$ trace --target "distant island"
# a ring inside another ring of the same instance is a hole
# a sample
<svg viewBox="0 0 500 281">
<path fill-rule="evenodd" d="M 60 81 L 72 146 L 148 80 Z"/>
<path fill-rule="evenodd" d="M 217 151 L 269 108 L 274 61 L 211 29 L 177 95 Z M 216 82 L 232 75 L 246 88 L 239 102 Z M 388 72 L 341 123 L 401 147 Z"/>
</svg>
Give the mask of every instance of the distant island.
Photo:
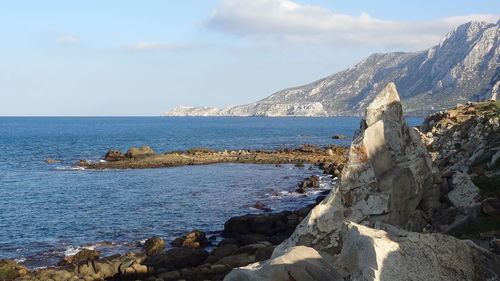
<svg viewBox="0 0 500 281">
<path fill-rule="evenodd" d="M 198 107 L 179 106 L 162 116 L 267 116 L 271 117 L 294 116 L 320 117 L 325 116 L 362 116 L 366 108 L 385 85 L 392 81 L 398 86 L 404 110 L 408 116 L 425 116 L 430 113 L 445 109 L 452 108 L 455 104 L 476 101 L 497 100 L 500 92 L 500 73 L 499 20 L 497 23 L 471 22 L 461 25 L 450 32 L 436 46 L 424 51 L 406 53 L 400 52 L 374 54 L 352 67 L 306 85 L 280 91 L 262 100 L 248 104 L 228 107 L 220 109 L 208 106 Z"/>
</svg>

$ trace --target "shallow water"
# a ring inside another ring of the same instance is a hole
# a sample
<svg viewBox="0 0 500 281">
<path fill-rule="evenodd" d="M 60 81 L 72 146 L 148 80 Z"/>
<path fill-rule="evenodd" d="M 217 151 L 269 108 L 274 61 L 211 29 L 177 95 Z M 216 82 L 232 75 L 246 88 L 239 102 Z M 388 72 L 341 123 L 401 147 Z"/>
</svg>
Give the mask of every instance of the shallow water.
<svg viewBox="0 0 500 281">
<path fill-rule="evenodd" d="M 335 140 L 330 137 L 335 134 L 352 136 L 359 123 L 360 118 L 213 118 L 107 117 L 77 118 L 57 117 L 19 118 L 1 117 L 0 123 L 0 258 L 22 259 L 30 267 L 49 265 L 66 254 L 74 253 L 83 245 L 106 241 L 114 242 L 97 247 L 107 253 L 128 250 L 135 242 L 157 235 L 169 239 L 196 228 L 208 231 L 222 230 L 224 221 L 233 216 L 261 212 L 250 207 L 260 200 L 275 211 L 303 206 L 314 201 L 314 195 L 303 196 L 288 192 L 294 190 L 301 179 L 321 171 L 287 165 L 279 168 L 272 165 L 222 164 L 154 169 L 89 171 L 69 169 L 76 161 L 84 159 L 96 160 L 101 158 L 109 148 L 125 150 L 133 146 L 148 145 L 158 152 L 187 149 L 193 147 L 207 147 L 215 149 L 263 149 L 292 148 L 305 143 L 321 145 L 339 144 L 348 145 L 351 139 Z M 327 190 L 333 186 L 326 176 L 322 187 Z M 59 159 L 62 163 L 43 163 L 46 158 Z M 410 123 L 416 124 L 422 120 L 410 119 Z"/>
</svg>

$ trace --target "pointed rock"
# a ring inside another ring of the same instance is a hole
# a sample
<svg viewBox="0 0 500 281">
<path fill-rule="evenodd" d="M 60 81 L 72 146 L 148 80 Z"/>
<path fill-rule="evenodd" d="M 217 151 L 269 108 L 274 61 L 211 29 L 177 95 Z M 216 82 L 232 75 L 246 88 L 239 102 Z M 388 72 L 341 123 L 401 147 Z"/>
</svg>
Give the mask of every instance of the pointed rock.
<svg viewBox="0 0 500 281">
<path fill-rule="evenodd" d="M 437 203 L 439 188 L 432 183 L 433 173 L 432 162 L 416 131 L 408 126 L 404 119 L 402 107 L 395 85 L 390 82 L 368 107 L 366 113 L 366 121 L 361 121 L 361 128 L 356 133 L 350 148 L 347 167 L 343 173 L 340 187 L 335 190 L 302 221 L 290 238 L 277 248 L 276 253 L 297 245 L 304 245 L 335 254 L 340 250 L 341 242 L 337 232 L 344 220 L 370 225 L 376 222 L 392 224 L 410 230 L 420 231 L 428 224 L 427 217 Z"/>
</svg>

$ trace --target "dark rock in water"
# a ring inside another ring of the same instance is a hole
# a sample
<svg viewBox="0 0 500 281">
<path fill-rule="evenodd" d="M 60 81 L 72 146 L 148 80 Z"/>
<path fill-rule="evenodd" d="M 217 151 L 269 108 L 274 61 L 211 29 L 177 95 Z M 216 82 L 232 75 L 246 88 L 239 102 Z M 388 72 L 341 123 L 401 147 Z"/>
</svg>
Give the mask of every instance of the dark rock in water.
<svg viewBox="0 0 500 281">
<path fill-rule="evenodd" d="M 47 163 L 61 163 L 61 161 L 59 160 L 48 158 L 49 159 L 45 159 L 44 162 Z"/>
<path fill-rule="evenodd" d="M 149 156 L 154 154 L 154 151 L 148 146 L 143 146 L 140 148 L 132 147 L 127 151 L 126 156 L 128 158 L 133 158 L 144 157 Z"/>
<path fill-rule="evenodd" d="M 319 178 L 318 176 L 312 176 L 307 178 L 303 181 L 299 183 L 299 187 L 296 191 L 299 193 L 305 193 L 307 188 L 319 188 L 319 182 L 318 184 Z"/>
<path fill-rule="evenodd" d="M 80 251 L 77 254 L 65 257 L 65 258 L 57 264 L 60 266 L 64 266 L 72 264 L 76 265 L 80 265 L 80 264 L 99 259 L 100 255 L 101 254 L 97 251 L 88 249 L 84 249 Z"/>
<path fill-rule="evenodd" d="M 148 266 L 152 266 L 156 268 L 164 268 L 170 270 L 183 268 L 188 267 L 195 267 L 202 264 L 206 260 L 210 253 L 202 249 L 184 248 L 173 248 L 162 254 L 150 257 L 147 258 L 143 263 L 143 264 Z"/>
<path fill-rule="evenodd" d="M 230 218 L 224 225 L 224 229 L 222 235 L 225 237 L 230 237 L 236 240 L 238 245 L 253 244 L 264 240 L 273 242 L 273 244 L 278 243 L 289 236 L 302 219 L 306 216 L 313 206 L 313 205 L 294 211 L 285 211 L 276 213 L 252 214 Z"/>
<path fill-rule="evenodd" d="M 207 246 L 211 245 L 211 243 L 206 237 L 206 233 L 200 230 L 194 230 L 182 236 L 175 239 L 171 244 L 175 247 L 194 248 L 198 248 Z"/>
<path fill-rule="evenodd" d="M 500 199 L 496 198 L 486 198 L 482 203 L 482 210 L 485 214 L 493 216 L 500 216 Z"/>
<path fill-rule="evenodd" d="M 345 139 L 348 137 L 343 135 L 337 134 L 333 136 L 332 135 L 332 139 Z"/>
<path fill-rule="evenodd" d="M 266 212 L 271 211 L 271 209 L 267 207 L 266 206 L 262 201 L 259 201 L 255 203 L 253 207 L 259 210 L 266 211 Z"/>
<path fill-rule="evenodd" d="M 126 156 L 121 152 L 122 151 L 110 149 L 105 156 L 104 160 L 109 161 L 117 161 L 125 159 Z"/>
<path fill-rule="evenodd" d="M 157 236 L 153 236 L 153 237 L 149 239 L 144 243 L 143 248 L 145 251 L 146 255 L 151 256 L 157 255 L 158 254 L 164 249 L 165 245 L 165 243 L 163 239 Z"/>
<path fill-rule="evenodd" d="M 18 277 L 20 277 L 28 274 L 29 270 L 25 267 L 16 263 L 15 261 L 8 259 L 1 259 L 0 262 L 0 280 L 12 280 Z"/>
</svg>

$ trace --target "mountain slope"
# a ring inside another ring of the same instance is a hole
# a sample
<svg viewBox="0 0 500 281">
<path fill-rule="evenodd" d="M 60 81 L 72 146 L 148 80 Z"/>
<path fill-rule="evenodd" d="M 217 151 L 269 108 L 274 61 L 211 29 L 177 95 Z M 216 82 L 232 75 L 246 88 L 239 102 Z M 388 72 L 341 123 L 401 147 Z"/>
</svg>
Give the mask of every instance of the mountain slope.
<svg viewBox="0 0 500 281">
<path fill-rule="evenodd" d="M 280 91 L 264 99 L 254 103 L 217 109 L 212 107 L 193 108 L 189 107 L 179 107 L 163 115 L 167 116 L 321 116 L 362 115 L 377 93 L 390 82 L 394 82 L 398 87 L 404 108 L 408 115 L 425 115 L 430 112 L 452 107 L 456 104 L 469 101 L 481 101 L 491 99 L 497 99 L 500 94 L 500 46 L 499 42 L 500 20 L 496 24 L 481 22 L 470 22 L 462 25 L 447 34 L 439 44 L 425 51 L 406 53 L 373 54 L 353 67 L 306 85 Z"/>
</svg>

